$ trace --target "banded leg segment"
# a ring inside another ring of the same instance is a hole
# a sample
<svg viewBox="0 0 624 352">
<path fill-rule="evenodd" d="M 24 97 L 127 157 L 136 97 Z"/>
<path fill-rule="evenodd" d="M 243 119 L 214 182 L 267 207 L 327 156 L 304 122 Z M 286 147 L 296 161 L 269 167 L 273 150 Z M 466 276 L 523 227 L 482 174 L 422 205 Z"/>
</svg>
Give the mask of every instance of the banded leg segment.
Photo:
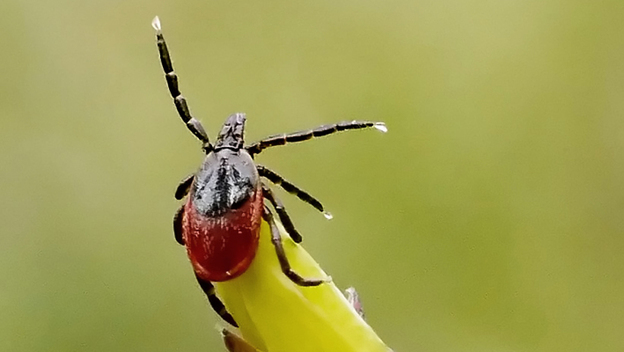
<svg viewBox="0 0 624 352">
<path fill-rule="evenodd" d="M 322 204 L 315 198 L 308 193 L 299 188 L 282 177 L 273 171 L 261 165 L 256 165 L 257 170 L 260 176 L 264 177 L 273 183 L 280 186 L 289 193 L 290 193 L 296 196 L 301 200 L 309 204 L 318 210 L 324 213 L 324 208 Z"/>
<path fill-rule="evenodd" d="M 163 68 L 170 93 L 173 98 L 177 111 L 189 130 L 199 139 L 202 141 L 206 150 L 211 150 L 212 146 L 209 141 L 209 138 L 202 125 L 198 120 L 192 117 L 185 98 L 180 93 L 178 85 L 178 77 L 174 71 L 171 58 L 163 35 L 161 30 L 161 26 L 158 17 L 155 17 L 152 23 L 152 25 L 156 32 L 157 44 L 161 62 Z"/>
<path fill-rule="evenodd" d="M 293 223 L 285 209 L 283 203 L 275 195 L 271 189 L 265 184 L 262 185 L 263 192 L 263 196 L 272 204 L 276 211 L 285 229 L 296 244 L 302 242 L 302 237 L 296 229 Z"/>
<path fill-rule="evenodd" d="M 263 215 L 263 219 L 269 223 L 271 230 L 271 241 L 274 245 L 280 266 L 283 273 L 293 282 L 298 285 L 307 287 L 312 286 L 317 286 L 327 281 L 323 279 L 310 279 L 304 278 L 295 272 L 291 267 L 284 250 L 280 234 L 272 214 L 269 209 L 265 206 Z"/>
<path fill-rule="evenodd" d="M 202 279 L 196 275 L 196 278 L 200 286 L 206 295 L 211 306 L 216 313 L 224 320 L 233 326 L 238 327 L 238 325 L 232 316 L 227 310 L 222 302 L 216 295 L 215 289 L 211 282 Z"/>
<path fill-rule="evenodd" d="M 260 141 L 254 143 L 246 147 L 247 150 L 252 156 L 261 152 L 265 149 L 270 147 L 282 145 L 292 142 L 298 142 L 335 133 L 340 131 L 361 129 L 368 128 L 375 128 L 383 132 L 387 131 L 385 124 L 382 122 L 360 121 L 355 120 L 351 121 L 345 121 L 329 125 L 323 125 L 311 130 L 300 131 L 288 134 L 281 134 L 268 137 Z"/>
<path fill-rule="evenodd" d="M 185 197 L 188 193 L 189 191 L 195 176 L 194 174 L 191 174 L 181 181 L 177 187 L 175 193 L 175 198 L 176 200 L 180 200 Z"/>
</svg>

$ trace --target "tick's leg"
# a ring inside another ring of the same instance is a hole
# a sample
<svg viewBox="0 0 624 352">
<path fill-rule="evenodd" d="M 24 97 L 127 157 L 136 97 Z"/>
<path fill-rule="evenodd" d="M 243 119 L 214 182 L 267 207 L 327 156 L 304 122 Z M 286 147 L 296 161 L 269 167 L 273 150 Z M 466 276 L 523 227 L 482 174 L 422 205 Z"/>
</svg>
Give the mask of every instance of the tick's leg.
<svg viewBox="0 0 624 352">
<path fill-rule="evenodd" d="M 176 212 L 174 216 L 173 223 L 174 235 L 175 239 L 179 244 L 184 246 L 185 245 L 184 240 L 182 234 L 182 217 L 184 209 L 184 205 L 182 205 Z"/>
<path fill-rule="evenodd" d="M 196 275 L 197 280 L 200 286 L 204 292 L 207 296 L 209 302 L 214 311 L 224 320 L 233 326 L 238 327 L 238 325 L 232 316 L 227 310 L 224 305 L 221 301 L 216 295 L 214 287 L 211 282 L 202 279 Z"/>
<path fill-rule="evenodd" d="M 365 316 L 362 304 L 359 298 L 359 296 L 357 292 L 354 287 L 350 287 L 345 290 L 345 295 L 348 301 L 362 318 L 365 319 Z"/>
<path fill-rule="evenodd" d="M 273 216 L 268 208 L 264 207 L 263 219 L 269 223 L 271 230 L 271 240 L 275 248 L 279 263 L 282 271 L 291 281 L 300 286 L 317 286 L 327 281 L 322 279 L 307 279 L 302 277 L 293 271 L 287 258 L 283 247 L 281 237 Z"/>
<path fill-rule="evenodd" d="M 257 170 L 260 176 L 266 178 L 273 183 L 280 186 L 285 190 L 290 193 L 296 196 L 301 200 L 309 204 L 318 210 L 324 213 L 325 217 L 329 219 L 332 217 L 330 213 L 324 211 L 323 205 L 319 201 L 309 194 L 288 181 L 287 182 L 284 178 L 273 171 L 261 165 L 256 165 Z"/>
<path fill-rule="evenodd" d="M 285 208 L 281 201 L 276 197 L 272 191 L 267 185 L 263 183 L 262 187 L 263 191 L 263 196 L 272 204 L 276 211 L 284 227 L 294 242 L 299 243 L 302 241 L 302 237 L 296 229 L 285 209 Z"/>
<path fill-rule="evenodd" d="M 254 143 L 246 147 L 248 151 L 252 156 L 261 152 L 268 147 L 283 145 L 290 142 L 299 142 L 345 130 L 349 130 L 369 128 L 373 127 L 383 132 L 388 131 L 384 122 L 359 121 L 353 120 L 355 121 L 345 121 L 329 125 L 323 125 L 311 130 L 301 131 L 288 134 L 282 134 L 270 136 L 260 141 Z"/>
<path fill-rule="evenodd" d="M 191 174 L 181 181 L 177 187 L 175 193 L 175 199 L 180 200 L 185 197 L 188 193 L 190 189 L 190 187 L 194 179 L 195 175 Z"/>
<path fill-rule="evenodd" d="M 170 93 L 173 98 L 177 111 L 189 130 L 199 139 L 203 142 L 204 149 L 208 151 L 212 149 L 208 136 L 200 122 L 192 116 L 189 109 L 185 98 L 180 93 L 178 85 L 178 78 L 173 68 L 172 62 L 165 40 L 161 31 L 161 26 L 158 17 L 155 17 L 152 22 L 152 26 L 156 31 L 157 44 L 161 62 L 163 68 Z"/>
</svg>

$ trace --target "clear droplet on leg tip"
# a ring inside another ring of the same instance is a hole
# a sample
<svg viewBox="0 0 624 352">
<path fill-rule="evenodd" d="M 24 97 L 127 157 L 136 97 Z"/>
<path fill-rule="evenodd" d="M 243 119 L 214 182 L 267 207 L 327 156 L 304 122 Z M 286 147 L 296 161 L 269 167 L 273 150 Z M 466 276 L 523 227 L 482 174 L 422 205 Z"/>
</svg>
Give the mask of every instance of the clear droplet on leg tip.
<svg viewBox="0 0 624 352">
<path fill-rule="evenodd" d="M 388 130 L 386 124 L 382 122 L 378 122 L 373 125 L 374 128 L 384 133 L 386 133 Z"/>
<path fill-rule="evenodd" d="M 160 31 L 161 30 L 161 26 L 160 21 L 158 16 L 155 16 L 153 20 L 152 21 L 152 26 L 156 31 Z"/>
<path fill-rule="evenodd" d="M 329 212 L 323 212 L 323 216 L 328 220 L 331 220 L 333 217 L 333 215 Z"/>
</svg>

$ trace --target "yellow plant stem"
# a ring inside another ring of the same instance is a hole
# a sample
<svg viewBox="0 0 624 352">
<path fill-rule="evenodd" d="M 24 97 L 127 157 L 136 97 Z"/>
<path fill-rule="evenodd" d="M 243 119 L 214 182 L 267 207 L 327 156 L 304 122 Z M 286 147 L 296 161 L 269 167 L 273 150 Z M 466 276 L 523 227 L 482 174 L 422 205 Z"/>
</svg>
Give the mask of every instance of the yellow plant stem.
<svg viewBox="0 0 624 352">
<path fill-rule="evenodd" d="M 388 348 L 349 303 L 332 281 L 316 287 L 302 287 L 295 284 L 282 273 L 271 240 L 270 229 L 267 223 L 263 221 L 261 229 L 259 249 L 251 266 L 244 274 L 232 280 L 215 283 L 217 293 L 239 325 L 243 338 L 249 343 L 262 352 L 317 352 L 321 351 L 358 352 L 389 352 Z M 278 223 L 285 251 L 293 269 L 302 276 L 309 278 L 327 278 L 327 276 L 309 254 L 300 246 L 294 243 Z"/>
</svg>

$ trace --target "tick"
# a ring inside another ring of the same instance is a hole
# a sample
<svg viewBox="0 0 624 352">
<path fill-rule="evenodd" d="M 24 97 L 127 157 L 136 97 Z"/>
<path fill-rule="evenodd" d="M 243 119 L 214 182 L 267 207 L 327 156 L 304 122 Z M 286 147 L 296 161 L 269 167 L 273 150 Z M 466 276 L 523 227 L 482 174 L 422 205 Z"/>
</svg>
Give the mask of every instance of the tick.
<svg viewBox="0 0 624 352">
<path fill-rule="evenodd" d="M 212 283 L 233 279 L 244 273 L 254 259 L 258 246 L 261 221 L 265 220 L 271 227 L 271 237 L 282 272 L 294 283 L 301 286 L 318 286 L 327 280 L 317 278 L 305 278 L 296 273 L 289 264 L 274 217 L 275 212 L 293 241 L 299 243 L 302 239 L 280 200 L 276 197 L 265 181 L 272 182 L 330 217 L 318 200 L 271 170 L 254 162 L 254 157 L 267 148 L 327 135 L 340 131 L 370 128 L 387 131 L 383 122 L 351 121 L 321 126 L 311 130 L 271 136 L 249 145 L 244 145 L 245 113 L 234 113 L 227 118 L 213 145 L 201 123 L 191 115 L 186 100 L 179 91 L 178 80 L 161 29 L 160 21 L 157 16 L 151 24 L 155 30 L 159 54 L 168 87 L 178 113 L 188 128 L 202 143 L 202 148 L 206 156 L 199 170 L 182 181 L 175 191 L 175 198 L 180 200 L 188 195 L 187 199 L 175 214 L 173 222 L 175 240 L 185 247 L 196 277 L 214 310 L 228 323 L 238 326 L 216 295 Z"/>
</svg>

